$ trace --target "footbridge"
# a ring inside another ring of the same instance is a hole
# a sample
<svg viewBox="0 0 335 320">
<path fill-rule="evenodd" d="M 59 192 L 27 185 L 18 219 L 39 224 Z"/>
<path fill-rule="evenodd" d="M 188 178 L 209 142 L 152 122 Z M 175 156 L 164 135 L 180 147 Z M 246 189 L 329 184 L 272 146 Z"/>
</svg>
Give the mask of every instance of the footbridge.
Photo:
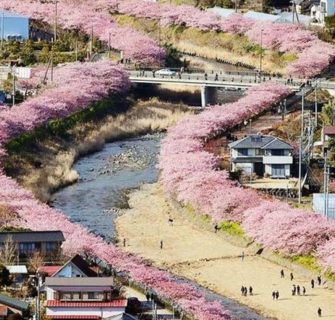
<svg viewBox="0 0 335 320">
<path fill-rule="evenodd" d="M 260 77 L 258 73 L 225 73 L 221 72 L 217 73 L 212 72 L 210 73 L 176 73 L 173 75 L 161 75 L 154 71 L 132 70 L 128 70 L 129 74 L 129 78 L 132 83 L 145 84 L 167 84 L 193 86 L 198 86 L 201 91 L 201 106 L 204 107 L 216 101 L 217 89 L 222 88 L 229 90 L 245 90 L 262 82 L 269 81 L 274 81 L 288 85 L 292 91 L 298 92 L 305 83 L 306 82 L 299 79 L 287 79 L 279 77 L 264 76 Z M 325 89 L 335 91 L 335 83 L 320 79 L 318 82 L 318 86 Z"/>
</svg>

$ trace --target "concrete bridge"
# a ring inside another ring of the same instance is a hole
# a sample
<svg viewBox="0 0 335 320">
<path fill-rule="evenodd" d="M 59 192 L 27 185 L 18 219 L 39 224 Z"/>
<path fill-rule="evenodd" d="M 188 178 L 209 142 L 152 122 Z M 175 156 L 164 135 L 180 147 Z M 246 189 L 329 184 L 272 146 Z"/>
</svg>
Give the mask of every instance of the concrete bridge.
<svg viewBox="0 0 335 320">
<path fill-rule="evenodd" d="M 271 80 L 288 85 L 292 90 L 296 92 L 300 91 L 305 82 L 300 79 L 287 79 L 279 77 L 264 76 L 260 79 L 258 73 L 222 73 L 224 72 L 216 73 L 177 73 L 171 76 L 165 76 L 149 71 L 131 70 L 129 73 L 131 83 L 156 84 L 170 84 L 179 85 L 198 86 L 201 91 L 201 106 L 204 107 L 209 104 L 215 103 L 218 88 L 241 90 L 245 90 L 262 82 Z M 335 92 L 335 82 L 330 82 L 320 78 L 317 83 L 318 87 Z M 313 86 L 316 83 L 312 83 Z"/>
</svg>

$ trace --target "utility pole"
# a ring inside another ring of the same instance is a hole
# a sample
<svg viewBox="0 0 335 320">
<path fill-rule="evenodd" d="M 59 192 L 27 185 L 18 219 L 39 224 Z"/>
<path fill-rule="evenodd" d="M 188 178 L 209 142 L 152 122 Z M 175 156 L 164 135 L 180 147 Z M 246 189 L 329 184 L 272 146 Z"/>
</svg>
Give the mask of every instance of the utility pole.
<svg viewBox="0 0 335 320">
<path fill-rule="evenodd" d="M 78 40 L 76 37 L 75 46 L 75 59 L 77 63 L 78 60 Z"/>
<path fill-rule="evenodd" d="M 108 44 L 108 58 L 112 57 L 111 56 L 111 34 L 109 31 Z"/>
<path fill-rule="evenodd" d="M 317 93 L 317 80 L 315 80 L 315 128 L 317 131 L 318 119 L 318 108 Z"/>
<path fill-rule="evenodd" d="M 3 50 L 4 38 L 4 9 L 2 9 L 2 13 L 1 28 L 1 50 Z"/>
<path fill-rule="evenodd" d="M 304 87 L 302 90 L 302 101 L 301 120 L 301 131 L 300 136 L 299 155 L 299 188 L 298 193 L 299 197 L 298 202 L 299 200 L 299 204 L 301 204 L 302 192 L 302 153 L 303 143 L 304 125 Z"/>
<path fill-rule="evenodd" d="M 260 51 L 261 49 L 260 54 L 260 67 L 259 71 L 260 79 L 260 83 L 262 80 L 262 65 L 263 51 L 263 47 L 262 49 L 263 43 L 263 29 L 261 29 L 260 40 L 260 48 L 261 46 Z"/>
<path fill-rule="evenodd" d="M 235 11 L 237 14 L 237 1 L 239 0 L 235 0 Z"/>
<path fill-rule="evenodd" d="M 327 162 L 328 155 L 326 150 L 325 152 L 324 157 L 324 216 L 327 217 L 328 217 L 328 199 L 329 185 L 328 181 L 329 177 L 329 168 Z"/>
<path fill-rule="evenodd" d="M 55 8 L 55 14 L 54 29 L 54 42 L 58 41 L 57 40 L 57 28 L 58 20 L 57 22 L 58 18 L 58 0 L 54 0 Z"/>
<path fill-rule="evenodd" d="M 91 34 L 90 49 L 90 60 L 92 58 L 93 50 L 93 26 L 92 24 L 91 30 Z"/>
<path fill-rule="evenodd" d="M 15 99 L 16 87 L 15 72 L 15 66 L 16 65 L 12 66 L 12 70 L 13 84 L 12 100 L 12 106 L 16 105 L 15 104 Z"/>
</svg>

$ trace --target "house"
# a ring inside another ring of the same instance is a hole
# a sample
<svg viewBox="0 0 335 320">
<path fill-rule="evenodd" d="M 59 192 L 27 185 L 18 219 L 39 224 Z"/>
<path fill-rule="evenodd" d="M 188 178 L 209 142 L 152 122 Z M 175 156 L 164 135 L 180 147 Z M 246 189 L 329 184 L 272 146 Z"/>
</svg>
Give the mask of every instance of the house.
<svg viewBox="0 0 335 320">
<path fill-rule="evenodd" d="M 27 267 L 24 265 L 6 265 L 6 267 L 10 274 L 12 279 L 15 286 L 17 286 L 21 287 L 23 283 L 27 276 L 28 272 Z"/>
<path fill-rule="evenodd" d="M 328 148 L 328 146 L 329 140 L 335 138 L 335 126 L 333 126 L 327 125 L 329 126 L 325 126 L 322 128 L 321 139 L 321 144 L 323 147 L 325 152 Z"/>
<path fill-rule="evenodd" d="M 127 304 L 127 300 L 123 298 L 114 299 L 112 293 L 114 286 L 114 281 L 112 277 L 75 277 L 71 278 L 61 277 L 47 277 L 45 281 L 45 287 L 47 295 L 46 305 L 46 319 L 103 319 L 124 314 Z"/>
<path fill-rule="evenodd" d="M 87 262 L 79 255 L 75 255 L 74 257 L 69 260 L 62 266 L 58 267 L 56 271 L 50 276 L 53 277 L 97 277 L 97 273 L 93 270 L 92 270 Z M 42 269 L 43 271 L 43 266 Z"/>
<path fill-rule="evenodd" d="M 59 254 L 62 243 L 65 239 L 63 233 L 60 231 L 21 231 L 19 232 L 0 232 L 0 247 L 3 248 L 6 242 L 13 243 L 16 247 L 18 252 L 18 256 L 19 260 L 23 260 L 29 257 L 33 254 L 37 252 L 46 257 L 51 257 Z"/>
<path fill-rule="evenodd" d="M 21 41 L 29 38 L 29 19 L 28 17 L 4 10 L 0 11 L 0 27 L 1 25 L 0 39 L 11 40 L 16 40 Z"/>
<path fill-rule="evenodd" d="M 249 135 L 242 139 L 233 142 L 229 144 L 231 155 L 231 166 L 232 171 L 236 171 L 241 170 L 248 175 L 252 174 L 256 174 L 259 176 L 269 176 L 273 178 L 288 178 L 291 174 L 290 168 L 293 161 L 292 153 L 293 147 L 289 144 L 278 138 L 266 135 Z"/>
<path fill-rule="evenodd" d="M 29 304 L 23 301 L 10 297 L 6 295 L 0 294 L 0 318 L 4 319 L 8 317 L 11 314 L 19 314 L 23 316 L 24 316 L 28 315 L 29 309 Z"/>
<path fill-rule="evenodd" d="M 320 0 L 320 4 L 318 5 L 313 5 L 311 8 L 311 17 L 315 22 L 320 24 L 323 25 L 325 24 L 325 17 L 331 16 L 335 15 L 335 0 Z"/>
</svg>

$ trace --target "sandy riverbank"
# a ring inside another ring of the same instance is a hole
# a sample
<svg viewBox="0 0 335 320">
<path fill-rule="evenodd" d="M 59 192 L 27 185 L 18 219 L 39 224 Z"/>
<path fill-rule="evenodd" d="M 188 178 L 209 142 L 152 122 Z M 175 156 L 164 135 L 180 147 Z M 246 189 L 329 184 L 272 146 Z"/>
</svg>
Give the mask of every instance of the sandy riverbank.
<svg viewBox="0 0 335 320">
<path fill-rule="evenodd" d="M 211 231 L 205 230 L 190 221 L 189 217 L 174 209 L 165 197 L 158 184 L 144 186 L 130 195 L 129 204 L 131 209 L 125 210 L 123 215 L 117 219 L 116 224 L 120 242 L 125 238 L 127 243 L 126 250 L 144 257 L 153 261 L 155 265 L 165 268 L 174 273 L 191 279 L 211 289 L 220 294 L 230 297 L 259 311 L 264 315 L 282 320 L 306 320 L 318 318 L 316 312 L 319 306 L 323 311 L 323 317 L 330 319 L 335 319 L 335 292 L 322 286 L 312 290 L 310 284 L 311 279 L 297 273 L 293 282 L 289 278 L 290 269 L 284 268 L 286 277 L 281 280 L 280 275 L 281 266 L 254 255 L 254 250 L 240 247 L 230 244 L 221 236 Z M 307 296 L 291 296 L 292 283 L 306 287 Z M 240 290 L 241 285 L 248 286 L 253 286 L 255 294 L 251 297 L 241 297 Z M 273 302 L 271 294 L 273 290 L 278 290 L 280 294 L 280 299 Z M 174 225 L 170 226 L 168 222 L 169 217 L 174 218 Z M 246 256 L 243 262 L 240 256 L 243 250 Z M 160 249 L 160 240 L 163 240 L 163 250 Z"/>
</svg>

